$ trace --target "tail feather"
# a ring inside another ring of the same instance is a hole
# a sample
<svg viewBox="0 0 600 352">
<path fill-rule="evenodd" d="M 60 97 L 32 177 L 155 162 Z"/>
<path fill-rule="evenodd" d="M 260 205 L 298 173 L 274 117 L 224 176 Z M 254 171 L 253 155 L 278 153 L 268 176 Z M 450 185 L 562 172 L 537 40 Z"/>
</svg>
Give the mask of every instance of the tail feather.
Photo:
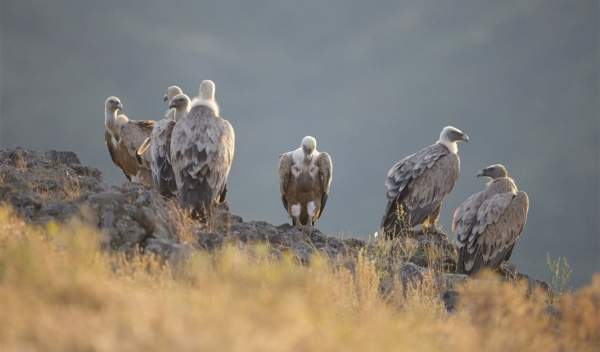
<svg viewBox="0 0 600 352">
<path fill-rule="evenodd" d="M 484 265 L 483 260 L 483 256 L 479 247 L 478 246 L 473 253 L 469 253 L 468 249 L 468 245 L 464 245 L 464 246 L 460 248 L 458 261 L 457 266 L 457 272 L 463 274 L 471 275 L 475 274 L 481 270 Z"/>
<path fill-rule="evenodd" d="M 178 197 L 180 203 L 182 207 L 191 211 L 193 217 L 203 219 L 207 219 L 212 215 L 213 199 L 213 192 L 206 179 L 198 180 L 188 176 L 183 178 L 183 187 L 179 190 Z"/>
</svg>

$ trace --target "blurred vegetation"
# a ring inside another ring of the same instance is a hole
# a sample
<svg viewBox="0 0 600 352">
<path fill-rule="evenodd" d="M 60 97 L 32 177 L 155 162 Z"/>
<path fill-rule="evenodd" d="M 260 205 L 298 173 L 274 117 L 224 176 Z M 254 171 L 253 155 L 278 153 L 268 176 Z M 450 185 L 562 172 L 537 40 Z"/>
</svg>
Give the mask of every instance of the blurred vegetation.
<svg viewBox="0 0 600 352">
<path fill-rule="evenodd" d="M 215 252 L 197 252 L 174 268 L 156 257 L 140 254 L 127 256 L 99 250 L 97 231 L 75 221 L 62 225 L 51 223 L 43 227 L 26 224 L 7 207 L 0 209 L 0 351 L 374 351 L 597 351 L 600 344 L 600 274 L 596 275 L 591 284 L 575 292 L 565 292 L 550 305 L 545 292 L 529 290 L 518 282 L 502 282 L 489 273 L 459 286 L 460 300 L 454 313 L 447 312 L 432 280 L 397 290 L 383 298 L 378 286 L 381 280 L 378 262 L 360 253 L 352 269 L 333 265 L 326 258 L 317 256 L 307 265 L 302 265 L 292 256 L 274 257 L 266 246 L 227 246 Z M 412 257 L 415 246 L 407 241 L 396 247 L 403 257 Z"/>
<path fill-rule="evenodd" d="M 572 271 L 566 258 L 564 257 L 559 257 L 555 259 L 552 258 L 548 252 L 547 254 L 547 264 L 551 274 L 551 280 L 550 285 L 553 291 L 559 295 L 568 292 L 570 289 L 570 284 L 572 273 Z"/>
</svg>

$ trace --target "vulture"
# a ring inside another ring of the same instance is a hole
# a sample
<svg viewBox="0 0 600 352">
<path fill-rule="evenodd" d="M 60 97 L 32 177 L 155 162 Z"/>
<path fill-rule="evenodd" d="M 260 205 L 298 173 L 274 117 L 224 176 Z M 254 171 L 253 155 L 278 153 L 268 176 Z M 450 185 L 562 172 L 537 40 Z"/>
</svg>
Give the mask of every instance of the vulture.
<svg viewBox="0 0 600 352">
<path fill-rule="evenodd" d="M 295 150 L 282 154 L 279 158 L 279 165 L 278 169 L 281 197 L 284 207 L 291 218 L 293 225 L 298 226 L 314 225 L 323 213 L 328 197 L 332 179 L 332 161 L 328 153 L 316 150 L 317 143 L 315 137 L 307 136 L 302 139 L 301 146 Z"/>
<path fill-rule="evenodd" d="M 192 101 L 189 112 L 175 123 L 171 137 L 171 163 L 175 177 L 179 202 L 182 207 L 191 210 L 192 216 L 206 220 L 210 223 L 212 213 L 214 206 L 223 201 L 226 190 L 226 185 L 234 155 L 235 138 L 234 129 L 228 121 L 220 117 L 218 103 L 214 100 L 215 84 L 211 80 L 204 80 L 200 86 L 201 95 Z"/>
<path fill-rule="evenodd" d="M 105 104 L 105 141 L 113 163 L 121 169 L 129 181 L 135 182 L 150 186 L 151 182 L 150 170 L 143 165 L 149 161 L 140 164 L 137 154 L 137 150 L 144 141 L 151 133 L 155 123 L 154 121 L 137 121 L 131 120 L 125 115 L 121 113 L 123 108 L 121 101 L 117 97 L 111 96 L 106 99 Z"/>
<path fill-rule="evenodd" d="M 404 228 L 412 228 L 420 224 L 423 228 L 436 226 L 443 200 L 452 190 L 459 176 L 460 162 L 457 143 L 463 141 L 467 143 L 470 137 L 455 127 L 447 126 L 441 132 L 437 142 L 424 148 L 416 153 L 408 156 L 394 164 L 387 174 L 385 185 L 387 202 L 381 224 L 381 231 L 387 239 L 394 237 Z"/>
<path fill-rule="evenodd" d="M 483 268 L 495 269 L 504 261 L 509 260 L 513 249 L 526 223 L 529 204 L 528 196 L 524 191 L 519 191 L 513 179 L 509 177 L 506 168 L 500 164 L 495 164 L 482 169 L 477 176 L 491 179 L 484 190 L 472 195 L 455 210 L 451 229 L 456 233 L 459 246 L 459 252 L 458 271 L 469 275 L 476 273 Z"/>
<path fill-rule="evenodd" d="M 172 132 L 176 122 L 187 114 L 189 110 L 190 100 L 188 96 L 184 94 L 178 94 L 170 99 L 169 104 L 169 111 L 164 119 L 159 120 L 155 125 L 150 136 L 140 147 L 137 152 L 138 156 L 145 155 L 149 147 L 150 161 L 150 166 L 153 186 L 162 195 L 166 197 L 171 197 L 175 195 L 177 190 L 175 179 L 170 159 L 171 138 Z"/>
</svg>

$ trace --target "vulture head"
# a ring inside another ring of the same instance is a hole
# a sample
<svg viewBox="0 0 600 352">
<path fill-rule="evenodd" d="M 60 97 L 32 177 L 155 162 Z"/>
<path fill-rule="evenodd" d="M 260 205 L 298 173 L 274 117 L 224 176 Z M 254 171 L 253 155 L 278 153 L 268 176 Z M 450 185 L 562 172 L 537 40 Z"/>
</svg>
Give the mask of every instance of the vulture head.
<svg viewBox="0 0 600 352">
<path fill-rule="evenodd" d="M 459 141 L 460 142 L 469 142 L 469 136 L 465 133 L 458 129 L 452 126 L 447 126 L 440 132 L 440 137 L 438 142 L 444 145 L 453 153 L 457 153 L 458 149 L 457 145 Z"/>
<path fill-rule="evenodd" d="M 190 99 L 187 95 L 183 94 L 179 94 L 172 98 L 171 103 L 170 101 L 169 108 L 171 109 L 175 109 L 175 120 L 178 120 L 180 118 L 189 111 L 190 105 Z"/>
<path fill-rule="evenodd" d="M 113 113 L 118 110 L 122 110 L 123 106 L 119 98 L 118 98 L 114 96 L 111 96 L 106 99 L 105 104 L 105 110 L 108 112 Z"/>
<path fill-rule="evenodd" d="M 450 142 L 462 142 L 460 141 L 468 142 L 469 140 L 469 136 L 460 130 L 452 126 L 446 126 L 442 131 L 440 135 L 440 140 L 442 140 Z"/>
<path fill-rule="evenodd" d="M 501 164 L 493 164 L 495 165 L 491 165 L 484 168 L 478 172 L 477 177 L 488 177 L 492 179 L 494 179 L 508 176 L 508 173 L 506 167 Z"/>
<path fill-rule="evenodd" d="M 203 100 L 214 100 L 215 98 L 215 83 L 211 80 L 203 80 L 200 85 L 199 94 L 199 98 Z"/>
<path fill-rule="evenodd" d="M 170 103 L 169 108 L 175 108 L 176 110 L 180 110 L 187 109 L 189 105 L 190 101 L 189 97 L 187 95 L 183 94 L 178 94 L 172 98 Z"/>
<path fill-rule="evenodd" d="M 302 139 L 302 143 L 301 146 L 306 159 L 310 159 L 311 158 L 313 153 L 316 149 L 317 143 L 315 138 L 311 136 L 306 136 Z"/>
<path fill-rule="evenodd" d="M 173 85 L 174 86 L 169 86 L 167 89 L 167 93 L 164 95 L 163 100 L 165 102 L 169 102 L 176 96 L 183 93 L 180 87 Z"/>
<path fill-rule="evenodd" d="M 216 116 L 220 116 L 220 111 L 219 106 L 215 98 L 215 83 L 211 80 L 203 80 L 200 85 L 199 96 L 193 99 L 191 109 L 198 105 L 203 105 L 212 109 Z"/>
</svg>

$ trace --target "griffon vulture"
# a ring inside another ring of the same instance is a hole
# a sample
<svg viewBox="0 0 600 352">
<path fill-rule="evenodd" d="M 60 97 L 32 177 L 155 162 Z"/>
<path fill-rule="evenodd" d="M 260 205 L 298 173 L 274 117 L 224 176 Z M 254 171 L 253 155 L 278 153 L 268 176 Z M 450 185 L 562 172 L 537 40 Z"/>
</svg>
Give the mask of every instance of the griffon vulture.
<svg viewBox="0 0 600 352">
<path fill-rule="evenodd" d="M 385 183 L 387 202 L 381 225 L 381 231 L 389 238 L 395 236 L 400 231 L 402 226 L 411 228 L 417 225 L 424 227 L 435 226 L 437 222 L 443 200 L 451 192 L 459 176 L 460 162 L 457 143 L 463 141 L 468 142 L 469 138 L 466 134 L 454 127 L 448 126 L 443 129 L 437 142 L 399 161 L 388 171 Z"/>
<path fill-rule="evenodd" d="M 233 128 L 229 122 L 219 116 L 219 107 L 214 99 L 215 83 L 208 80 L 201 83 L 201 96 L 193 100 L 189 112 L 182 118 L 177 121 L 173 130 L 171 140 L 171 162 L 175 177 L 178 193 L 178 198 L 182 206 L 191 210 L 194 216 L 210 220 L 213 208 L 218 203 L 223 200 L 227 181 L 234 155 L 235 136 Z"/>
<path fill-rule="evenodd" d="M 190 100 L 188 96 L 184 94 L 179 94 L 171 98 L 169 105 L 170 110 L 165 117 L 157 122 L 154 127 L 151 135 L 140 147 L 138 151 L 138 156 L 148 152 L 149 147 L 150 161 L 150 166 L 154 188 L 158 190 L 160 194 L 166 197 L 170 197 L 175 195 L 177 190 L 174 173 L 170 162 L 171 135 L 176 122 L 187 114 L 189 110 Z"/>
<path fill-rule="evenodd" d="M 478 176 L 492 178 L 484 190 L 472 195 L 455 210 L 453 219 L 452 228 L 457 235 L 460 250 L 459 254 L 458 271 L 462 273 L 473 274 L 485 267 L 495 269 L 504 261 L 509 260 L 513 249 L 523 229 L 527 219 L 529 201 L 526 193 L 518 190 L 516 184 L 508 175 L 506 168 L 502 165 L 496 164 L 487 167 L 480 171 Z"/>
<path fill-rule="evenodd" d="M 128 180 L 149 186 L 151 182 L 150 170 L 140 163 L 137 155 L 137 151 L 140 146 L 152 131 L 155 121 L 139 121 L 129 120 L 127 116 L 121 113 L 123 106 L 119 98 L 112 96 L 106 99 L 105 104 L 105 141 L 112 160 L 114 164 L 121 168 Z"/>
<path fill-rule="evenodd" d="M 280 155 L 278 169 L 280 189 L 283 205 L 291 218 L 294 226 L 314 225 L 316 221 L 322 215 L 327 201 L 332 179 L 332 161 L 328 153 L 316 150 L 316 139 L 310 136 L 305 136 L 302 141 L 301 146 L 295 150 Z"/>
</svg>

